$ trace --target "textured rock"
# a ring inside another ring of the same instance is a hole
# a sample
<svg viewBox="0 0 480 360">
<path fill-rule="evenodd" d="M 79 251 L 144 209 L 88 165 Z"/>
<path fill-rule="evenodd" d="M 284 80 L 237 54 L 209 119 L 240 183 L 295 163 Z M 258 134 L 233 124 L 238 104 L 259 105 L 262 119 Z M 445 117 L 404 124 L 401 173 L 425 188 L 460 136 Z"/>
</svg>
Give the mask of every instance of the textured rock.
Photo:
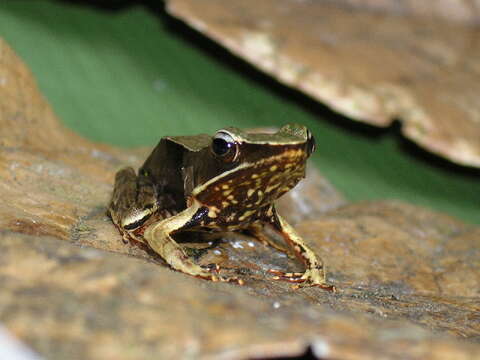
<svg viewBox="0 0 480 360">
<path fill-rule="evenodd" d="M 480 89 L 479 64 L 478 32 L 476 27 L 461 23 L 478 23 L 474 0 L 452 1 L 414 2 L 409 0 L 372 2 L 349 0 L 339 2 L 282 0 L 228 2 L 219 0 L 168 0 L 167 7 L 169 12 L 282 82 L 298 89 L 349 117 L 383 127 L 388 126 L 397 118 L 403 124 L 402 131 L 407 137 L 426 149 L 460 164 L 480 167 L 480 106 L 476 100 Z M 445 21 L 448 13 L 448 19 L 455 18 L 454 22 Z"/>
<path fill-rule="evenodd" d="M 287 283 L 271 281 L 265 270 L 271 268 L 301 270 L 301 265 L 294 260 L 245 236 L 229 235 L 216 240 L 212 247 L 202 250 L 202 244 L 192 244 L 201 263 L 218 262 L 231 272 L 245 280 L 245 286 L 204 281 L 171 270 L 151 251 L 133 244 L 125 245 L 105 214 L 116 169 L 126 164 L 138 165 L 144 157 L 144 151 L 130 152 L 88 142 L 61 127 L 35 86 L 29 72 L 5 43 L 0 43 L 0 175 L 0 320 L 7 329 L 47 359 L 112 358 L 116 359 L 177 358 L 238 359 L 303 355 L 309 346 L 314 356 L 324 359 L 397 359 L 399 354 L 408 359 L 472 359 L 480 357 L 480 278 L 480 229 L 460 222 L 450 217 L 406 204 L 391 202 L 347 204 L 323 178 L 313 177 L 299 195 L 290 198 L 284 208 L 285 214 L 305 208 L 306 216 L 292 218 L 301 234 L 328 263 L 329 279 L 339 290 L 334 294 L 317 288 L 294 290 Z"/>
<path fill-rule="evenodd" d="M 428 1 L 406 0 L 322 0 L 325 2 L 335 3 L 350 8 L 390 14 L 400 16 L 418 16 L 436 18 L 472 25 L 478 25 L 480 18 L 480 0 L 432 0 Z"/>
</svg>

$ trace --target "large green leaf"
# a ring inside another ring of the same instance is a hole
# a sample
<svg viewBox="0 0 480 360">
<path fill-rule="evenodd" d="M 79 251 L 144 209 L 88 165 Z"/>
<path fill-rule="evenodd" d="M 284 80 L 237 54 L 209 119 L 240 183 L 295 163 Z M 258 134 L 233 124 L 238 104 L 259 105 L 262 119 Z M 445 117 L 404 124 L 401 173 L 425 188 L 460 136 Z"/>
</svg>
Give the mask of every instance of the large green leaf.
<svg viewBox="0 0 480 360">
<path fill-rule="evenodd" d="M 267 80 L 239 62 L 231 65 L 230 57 L 197 36 L 178 23 L 172 27 L 165 15 L 158 16 L 139 6 L 113 12 L 56 1 L 23 0 L 0 3 L 0 33 L 29 65 L 37 78 L 41 89 L 65 124 L 87 137 L 95 140 L 126 146 L 153 144 L 163 135 L 209 132 L 228 125 L 242 127 L 279 126 L 287 122 L 299 122 L 309 126 L 317 138 L 318 148 L 314 160 L 326 176 L 351 200 L 378 198 L 397 198 L 445 211 L 471 222 L 480 223 L 480 173 L 468 171 L 437 160 L 432 156 L 422 156 L 422 151 L 402 146 L 396 131 L 374 132 L 322 110 L 311 102 Z"/>
</svg>

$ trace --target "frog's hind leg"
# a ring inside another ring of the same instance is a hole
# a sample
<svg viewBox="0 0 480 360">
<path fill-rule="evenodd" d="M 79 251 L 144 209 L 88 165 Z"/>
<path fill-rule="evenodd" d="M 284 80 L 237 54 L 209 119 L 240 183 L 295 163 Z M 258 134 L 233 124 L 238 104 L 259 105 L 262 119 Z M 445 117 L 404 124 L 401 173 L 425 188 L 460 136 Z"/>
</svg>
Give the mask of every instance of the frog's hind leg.
<svg viewBox="0 0 480 360">
<path fill-rule="evenodd" d="M 119 212 L 124 208 L 128 207 L 130 203 L 134 202 L 136 195 L 137 181 L 137 177 L 135 171 L 132 167 L 128 167 L 120 170 L 116 173 L 114 186 L 113 193 L 108 212 L 110 216 L 113 220 Z"/>
<path fill-rule="evenodd" d="M 304 241 L 291 225 L 286 222 L 273 208 L 273 214 L 271 218 L 271 222 L 275 228 L 279 231 L 286 241 L 293 249 L 300 260 L 305 264 L 306 268 L 305 272 L 301 273 L 287 273 L 275 270 L 269 270 L 269 272 L 275 275 L 274 279 L 298 283 L 297 287 L 314 286 L 318 286 L 328 290 L 335 291 L 335 288 L 327 283 L 326 276 L 325 266 L 323 262 Z"/>
<path fill-rule="evenodd" d="M 132 167 L 128 167 L 120 170 L 116 173 L 113 193 L 109 208 L 107 213 L 122 235 L 124 242 L 132 240 L 143 242 L 142 236 L 136 236 L 134 230 L 142 226 L 152 213 L 157 210 L 157 202 L 154 188 L 147 178 L 143 177 L 138 177 Z"/>
<path fill-rule="evenodd" d="M 196 204 L 194 204 L 178 214 L 151 225 L 147 227 L 143 235 L 149 246 L 157 253 L 174 269 L 190 275 L 214 281 L 235 282 L 242 285 L 243 281 L 234 277 L 226 277 L 215 274 L 219 269 L 217 265 L 203 267 L 197 264 L 188 256 L 183 248 L 173 239 L 171 235 L 176 232 L 186 230 L 192 226 L 195 221 L 198 221 L 200 207 Z"/>
</svg>

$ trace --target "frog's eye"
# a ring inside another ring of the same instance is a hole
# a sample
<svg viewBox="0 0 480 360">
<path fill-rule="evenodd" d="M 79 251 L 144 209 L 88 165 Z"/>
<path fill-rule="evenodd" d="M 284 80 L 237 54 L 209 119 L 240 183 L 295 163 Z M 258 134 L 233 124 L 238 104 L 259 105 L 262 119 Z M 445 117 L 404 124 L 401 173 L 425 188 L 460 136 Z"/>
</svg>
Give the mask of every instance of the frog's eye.
<svg viewBox="0 0 480 360">
<path fill-rule="evenodd" d="M 316 143 L 314 138 L 311 132 L 308 129 L 307 136 L 307 154 L 310 155 L 314 152 L 316 147 Z"/>
<path fill-rule="evenodd" d="M 231 135 L 224 131 L 220 131 L 215 134 L 212 141 L 211 149 L 215 156 L 225 161 L 231 162 L 235 160 L 238 154 L 238 145 L 235 141 Z"/>
</svg>

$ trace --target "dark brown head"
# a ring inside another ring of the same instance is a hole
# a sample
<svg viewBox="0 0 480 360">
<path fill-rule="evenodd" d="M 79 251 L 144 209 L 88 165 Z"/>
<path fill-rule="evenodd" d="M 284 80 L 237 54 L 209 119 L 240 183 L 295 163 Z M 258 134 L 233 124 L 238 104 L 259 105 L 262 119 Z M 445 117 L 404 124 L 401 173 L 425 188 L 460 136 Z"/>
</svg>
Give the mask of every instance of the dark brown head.
<svg viewBox="0 0 480 360">
<path fill-rule="evenodd" d="M 212 161 L 205 169 L 210 169 L 210 177 L 196 186 L 191 193 L 192 197 L 211 210 L 209 214 L 217 216 L 217 221 L 228 224 L 246 221 L 261 208 L 271 204 L 275 200 L 292 188 L 305 176 L 305 168 L 306 160 L 314 150 L 315 146 L 314 138 L 305 126 L 293 124 L 283 126 L 278 132 L 272 134 L 260 133 L 248 133 L 236 128 L 228 128 L 220 130 L 213 136 L 209 150 Z"/>
</svg>

